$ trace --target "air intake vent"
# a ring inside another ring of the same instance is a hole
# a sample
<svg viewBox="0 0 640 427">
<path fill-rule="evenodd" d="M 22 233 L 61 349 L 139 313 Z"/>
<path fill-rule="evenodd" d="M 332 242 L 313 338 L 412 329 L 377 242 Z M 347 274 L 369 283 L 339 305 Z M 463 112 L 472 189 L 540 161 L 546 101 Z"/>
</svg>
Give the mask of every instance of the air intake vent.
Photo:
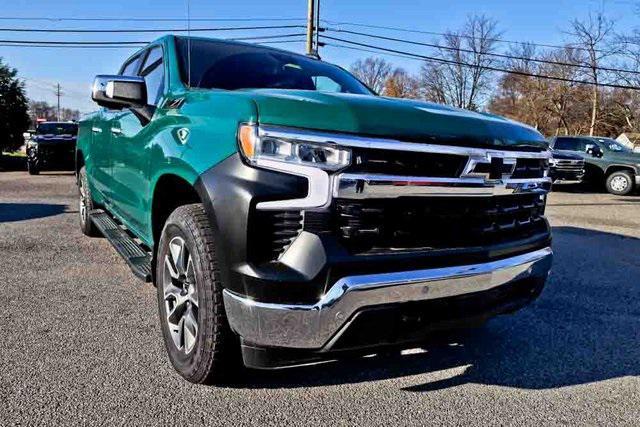
<svg viewBox="0 0 640 427">
<path fill-rule="evenodd" d="M 303 214 L 299 211 L 256 211 L 254 217 L 252 231 L 250 235 L 250 247 L 256 261 L 261 262 L 265 262 L 276 261 L 300 233 L 303 227 Z"/>
</svg>

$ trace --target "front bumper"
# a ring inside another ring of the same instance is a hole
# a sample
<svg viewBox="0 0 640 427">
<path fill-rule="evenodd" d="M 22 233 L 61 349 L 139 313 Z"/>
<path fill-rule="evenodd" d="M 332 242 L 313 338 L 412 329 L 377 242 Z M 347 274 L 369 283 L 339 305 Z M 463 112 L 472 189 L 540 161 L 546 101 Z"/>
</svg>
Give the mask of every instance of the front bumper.
<svg viewBox="0 0 640 427">
<path fill-rule="evenodd" d="M 340 279 L 314 304 L 304 305 L 265 303 L 248 298 L 228 290 L 224 290 L 224 304 L 231 328 L 240 335 L 245 343 L 260 347 L 280 347 L 329 351 L 344 333 L 349 330 L 351 319 L 359 312 L 373 307 L 441 299 L 488 291 L 534 279 L 544 281 L 551 267 L 552 251 L 548 247 L 528 253 L 485 263 L 410 271 L 352 276 Z"/>
<path fill-rule="evenodd" d="M 579 170 L 567 170 L 557 169 L 552 167 L 549 172 L 549 176 L 551 177 L 553 181 L 569 181 L 582 182 L 584 178 L 585 174 L 585 169 Z"/>
</svg>

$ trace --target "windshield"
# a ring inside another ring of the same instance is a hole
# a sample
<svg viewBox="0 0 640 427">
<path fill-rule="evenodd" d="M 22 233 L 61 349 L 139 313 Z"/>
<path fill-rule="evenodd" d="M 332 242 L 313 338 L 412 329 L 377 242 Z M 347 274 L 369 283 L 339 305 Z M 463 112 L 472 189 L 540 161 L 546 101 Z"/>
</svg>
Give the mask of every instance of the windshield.
<svg viewBox="0 0 640 427">
<path fill-rule="evenodd" d="M 36 130 L 36 134 L 41 135 L 53 134 L 54 135 L 77 135 L 78 129 L 78 125 L 74 123 L 43 123 L 38 126 Z"/>
<path fill-rule="evenodd" d="M 598 138 L 597 140 L 606 150 L 616 152 L 631 152 L 632 150 L 616 141 L 616 140 L 609 138 Z"/>
<path fill-rule="evenodd" d="M 352 75 L 338 67 L 321 61 L 283 51 L 252 45 L 200 39 L 191 39 L 190 47 L 191 67 L 190 78 L 192 87 L 209 89 L 213 88 L 229 90 L 272 88 L 277 89 L 293 89 L 343 93 L 366 94 L 371 96 L 372 92 Z M 177 42 L 182 79 L 186 84 L 188 79 L 187 64 L 187 39 L 178 37 Z"/>
</svg>

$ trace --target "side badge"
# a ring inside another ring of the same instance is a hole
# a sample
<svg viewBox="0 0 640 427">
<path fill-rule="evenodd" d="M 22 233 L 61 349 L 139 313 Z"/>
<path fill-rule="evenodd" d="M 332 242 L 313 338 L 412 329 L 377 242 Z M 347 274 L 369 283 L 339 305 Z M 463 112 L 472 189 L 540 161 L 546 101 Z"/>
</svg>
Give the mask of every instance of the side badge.
<svg viewBox="0 0 640 427">
<path fill-rule="evenodd" d="M 189 138 L 190 133 L 188 129 L 186 128 L 181 128 L 177 130 L 177 136 L 182 145 L 186 144 Z"/>
</svg>

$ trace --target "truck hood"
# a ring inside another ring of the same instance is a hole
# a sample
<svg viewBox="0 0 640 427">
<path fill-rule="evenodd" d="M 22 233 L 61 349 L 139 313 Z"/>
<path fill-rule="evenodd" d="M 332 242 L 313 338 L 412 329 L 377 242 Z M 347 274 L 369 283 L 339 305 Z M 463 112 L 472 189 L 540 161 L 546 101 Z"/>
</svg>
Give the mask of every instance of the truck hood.
<svg viewBox="0 0 640 427">
<path fill-rule="evenodd" d="M 495 115 L 474 112 L 426 102 L 385 97 L 297 90 L 257 89 L 248 91 L 257 106 L 259 123 L 266 124 L 363 135 L 401 140 L 411 142 L 436 143 L 499 148 L 506 149 L 527 146 L 546 149 L 547 143 L 541 134 L 533 128 Z"/>
</svg>

